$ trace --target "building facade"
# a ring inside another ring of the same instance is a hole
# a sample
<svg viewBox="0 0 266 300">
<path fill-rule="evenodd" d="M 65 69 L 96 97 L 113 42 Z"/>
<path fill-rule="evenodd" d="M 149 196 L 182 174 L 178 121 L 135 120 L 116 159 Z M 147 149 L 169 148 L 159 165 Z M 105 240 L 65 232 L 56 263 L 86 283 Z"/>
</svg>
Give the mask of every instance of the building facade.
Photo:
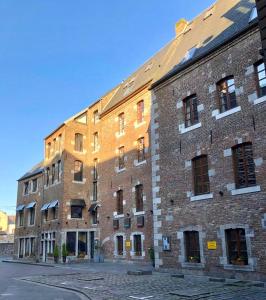
<svg viewBox="0 0 266 300">
<path fill-rule="evenodd" d="M 186 63 L 178 65 L 176 69 L 153 85 L 153 97 L 152 108 L 158 112 L 153 115 L 152 123 L 153 151 L 156 158 L 153 166 L 153 175 L 161 179 L 153 186 L 154 194 L 153 202 L 157 215 L 154 221 L 154 234 L 156 266 L 162 268 L 177 268 L 184 273 L 209 274 L 227 277 L 234 275 L 239 278 L 265 279 L 266 269 L 265 261 L 266 237 L 265 219 L 266 215 L 265 150 L 266 126 L 265 122 L 266 108 L 266 88 L 265 67 L 261 54 L 261 41 L 258 27 L 253 21 L 253 11 L 251 7 L 248 13 L 242 13 L 249 2 L 229 1 L 226 6 L 223 1 L 218 1 L 208 19 L 208 28 L 204 27 L 204 14 L 199 16 L 194 22 L 203 25 L 192 28 L 188 37 L 192 44 L 200 45 L 208 36 L 214 36 L 214 30 L 223 28 L 224 36 L 219 44 L 203 52 L 201 45 Z M 223 19 L 218 16 L 223 16 L 239 22 L 238 30 L 230 34 L 230 28 L 224 29 Z"/>
</svg>

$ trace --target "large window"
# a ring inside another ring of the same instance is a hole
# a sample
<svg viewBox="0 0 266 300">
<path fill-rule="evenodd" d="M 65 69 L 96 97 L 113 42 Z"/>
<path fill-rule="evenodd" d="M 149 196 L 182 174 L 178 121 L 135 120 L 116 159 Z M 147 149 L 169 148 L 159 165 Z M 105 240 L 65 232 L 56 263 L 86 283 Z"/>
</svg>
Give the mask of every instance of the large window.
<svg viewBox="0 0 266 300">
<path fill-rule="evenodd" d="M 142 137 L 138 139 L 137 142 L 137 156 L 138 162 L 141 162 L 145 160 L 145 148 L 144 137 Z"/>
<path fill-rule="evenodd" d="M 121 255 L 122 257 L 124 250 L 124 245 L 123 236 L 118 236 L 116 237 L 117 247 L 117 255 Z"/>
<path fill-rule="evenodd" d="M 266 78 L 265 65 L 263 61 L 259 61 L 255 66 L 256 70 L 257 83 L 258 97 L 261 97 L 266 96 Z"/>
<path fill-rule="evenodd" d="M 125 115 L 124 113 L 120 113 L 118 117 L 119 127 L 119 134 L 123 134 L 124 133 L 125 123 Z"/>
<path fill-rule="evenodd" d="M 243 188 L 256 185 L 256 181 L 255 168 L 253 157 L 252 144 L 250 143 L 244 143 L 233 147 L 233 158 L 234 162 L 235 178 L 236 188 Z"/>
<path fill-rule="evenodd" d="M 185 123 L 185 127 L 188 127 L 198 123 L 199 119 L 198 118 L 198 110 L 197 108 L 198 104 L 197 97 L 196 95 L 192 95 L 183 100 L 184 105 Z"/>
<path fill-rule="evenodd" d="M 210 192 L 210 187 L 208 171 L 208 160 L 207 155 L 203 155 L 201 156 L 195 157 L 192 161 L 193 168 L 194 186 L 194 194 L 197 195 L 206 194 Z"/>
<path fill-rule="evenodd" d="M 36 192 L 37 190 L 37 178 L 36 178 L 32 180 L 32 192 Z"/>
<path fill-rule="evenodd" d="M 140 184 L 136 186 L 135 187 L 135 191 L 136 207 L 136 212 L 142 211 L 144 210 L 143 201 L 143 186 L 144 185 Z"/>
<path fill-rule="evenodd" d="M 24 224 L 24 211 L 22 210 L 18 212 L 19 222 L 18 221 L 19 226 L 23 226 Z"/>
<path fill-rule="evenodd" d="M 201 262 L 200 257 L 199 235 L 199 232 L 197 231 L 185 231 L 184 233 L 185 249 L 186 261 L 192 263 L 199 263 Z"/>
<path fill-rule="evenodd" d="M 82 152 L 83 152 L 83 135 L 79 133 L 76 133 L 75 136 L 75 151 Z"/>
<path fill-rule="evenodd" d="M 137 123 L 140 123 L 144 121 L 144 101 L 142 100 L 138 102 L 137 105 Z"/>
<path fill-rule="evenodd" d="M 28 181 L 24 183 L 24 195 L 30 194 L 29 193 L 30 182 Z"/>
<path fill-rule="evenodd" d="M 83 207 L 81 206 L 73 206 L 75 205 L 71 206 L 71 218 L 76 219 L 82 219 L 82 211 Z"/>
<path fill-rule="evenodd" d="M 29 209 L 29 225 L 34 225 L 35 221 L 35 207 L 33 207 Z"/>
<path fill-rule="evenodd" d="M 99 143 L 98 132 L 95 132 L 93 135 L 93 151 L 97 151 L 99 147 Z"/>
<path fill-rule="evenodd" d="M 78 255 L 80 258 L 84 258 L 85 255 L 87 255 L 87 232 L 78 232 Z"/>
<path fill-rule="evenodd" d="M 82 182 L 83 180 L 83 163 L 80 161 L 76 160 L 74 164 L 74 181 L 77 181 Z"/>
<path fill-rule="evenodd" d="M 117 214 L 123 214 L 123 190 L 118 190 L 117 193 Z"/>
<path fill-rule="evenodd" d="M 125 167 L 125 159 L 124 150 L 124 146 L 123 146 L 118 149 L 119 153 L 118 164 L 118 168 L 120 169 L 124 169 Z"/>
<path fill-rule="evenodd" d="M 217 84 L 219 96 L 219 100 L 220 110 L 221 113 L 234 108 L 237 106 L 236 96 L 235 89 L 234 77 L 232 76 L 223 79 L 219 82 Z"/>
<path fill-rule="evenodd" d="M 96 159 L 94 159 L 93 164 L 93 201 L 97 201 L 98 197 L 98 160 Z"/>
<path fill-rule="evenodd" d="M 247 265 L 248 263 L 248 258 L 246 242 L 245 230 L 241 228 L 236 228 L 238 229 L 228 229 L 225 231 L 226 235 L 227 249 L 227 255 L 229 264 L 238 265 Z"/>
<path fill-rule="evenodd" d="M 142 242 L 141 235 L 139 234 L 135 234 L 133 237 L 134 253 L 135 256 L 142 256 Z"/>
<path fill-rule="evenodd" d="M 75 256 L 76 254 L 76 232 L 67 232 L 66 241 L 66 246 L 68 251 L 68 255 L 71 256 Z"/>
</svg>

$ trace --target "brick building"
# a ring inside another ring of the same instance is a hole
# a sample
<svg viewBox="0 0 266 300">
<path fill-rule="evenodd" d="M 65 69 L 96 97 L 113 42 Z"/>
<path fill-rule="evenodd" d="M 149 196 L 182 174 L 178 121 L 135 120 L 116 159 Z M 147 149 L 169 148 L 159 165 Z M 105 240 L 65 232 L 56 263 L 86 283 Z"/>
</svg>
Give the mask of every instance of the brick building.
<svg viewBox="0 0 266 300">
<path fill-rule="evenodd" d="M 184 273 L 211 274 L 242 277 L 265 280 L 266 266 L 266 208 L 265 155 L 266 127 L 265 123 L 266 109 L 266 83 L 265 68 L 260 51 L 262 46 L 253 1 L 226 1 L 220 0 L 207 11 L 197 17 L 184 31 L 182 45 L 178 52 L 180 62 L 172 71 L 153 84 L 152 111 L 152 152 L 154 156 L 152 168 L 153 177 L 159 179 L 153 185 L 154 221 L 154 235 L 156 266 L 162 268 L 177 268 Z"/>
</svg>

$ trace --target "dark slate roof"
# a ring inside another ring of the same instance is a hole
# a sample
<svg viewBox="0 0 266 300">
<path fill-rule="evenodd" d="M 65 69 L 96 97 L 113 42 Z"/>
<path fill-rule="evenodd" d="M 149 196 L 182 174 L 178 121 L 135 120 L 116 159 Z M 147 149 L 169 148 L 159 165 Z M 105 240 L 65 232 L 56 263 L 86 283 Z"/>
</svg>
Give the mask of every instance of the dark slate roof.
<svg viewBox="0 0 266 300">
<path fill-rule="evenodd" d="M 44 168 L 43 167 L 43 161 L 41 162 L 36 165 L 29 171 L 22 176 L 22 177 L 17 180 L 19 181 L 24 180 L 28 178 L 32 177 L 36 175 L 41 174 Z"/>
<path fill-rule="evenodd" d="M 221 45 L 245 29 L 253 25 L 249 23 L 250 14 L 255 4 L 255 0 L 219 0 L 190 22 L 184 32 L 177 36 L 145 63 L 122 83 L 118 86 L 115 94 L 110 97 L 109 101 L 103 109 L 102 114 L 106 113 L 128 96 L 136 91 L 148 82 L 156 82 L 170 72 L 176 72 L 177 68 L 182 68 L 194 59 L 212 51 L 216 47 Z M 192 59 L 183 64 L 181 63 L 188 51 L 195 46 L 197 49 Z"/>
</svg>

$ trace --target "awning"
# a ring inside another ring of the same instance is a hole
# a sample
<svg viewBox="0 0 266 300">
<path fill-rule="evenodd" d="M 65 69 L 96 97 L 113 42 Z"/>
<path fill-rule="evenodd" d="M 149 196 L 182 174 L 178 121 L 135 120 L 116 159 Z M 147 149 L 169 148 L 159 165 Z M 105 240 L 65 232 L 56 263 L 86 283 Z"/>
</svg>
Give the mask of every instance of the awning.
<svg viewBox="0 0 266 300">
<path fill-rule="evenodd" d="M 34 202 L 32 202 L 25 206 L 27 207 L 24 208 L 29 209 L 33 208 L 36 204 L 35 200 Z"/>
<path fill-rule="evenodd" d="M 53 208 L 57 206 L 58 204 L 58 200 L 53 200 L 55 201 L 50 202 L 49 208 Z"/>
<path fill-rule="evenodd" d="M 50 204 L 50 202 L 45 204 L 41 207 L 41 211 L 43 211 L 47 210 Z"/>
<path fill-rule="evenodd" d="M 72 199 L 70 204 L 72 205 L 70 206 L 76 206 L 85 207 L 86 205 L 84 199 Z"/>
<path fill-rule="evenodd" d="M 23 204 L 19 205 L 18 205 L 16 209 L 16 211 L 22 211 L 25 207 L 25 205 Z"/>
<path fill-rule="evenodd" d="M 91 204 L 90 208 L 87 210 L 90 212 L 95 212 L 96 210 L 99 206 L 99 204 L 95 203 L 93 204 Z"/>
</svg>

